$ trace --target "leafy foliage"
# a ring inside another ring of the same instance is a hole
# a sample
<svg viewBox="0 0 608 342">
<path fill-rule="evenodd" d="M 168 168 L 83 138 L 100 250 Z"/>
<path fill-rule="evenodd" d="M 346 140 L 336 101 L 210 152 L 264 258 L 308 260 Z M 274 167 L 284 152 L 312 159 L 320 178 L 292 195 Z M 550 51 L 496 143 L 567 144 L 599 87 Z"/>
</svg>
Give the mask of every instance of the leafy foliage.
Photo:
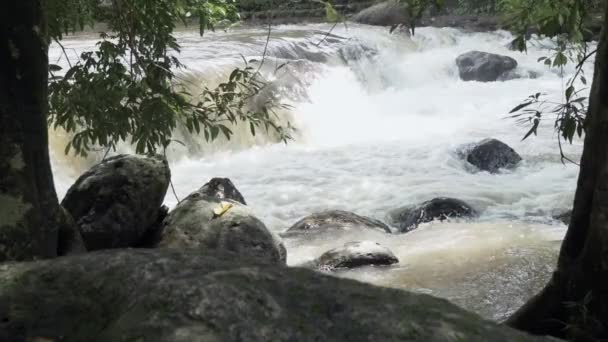
<svg viewBox="0 0 608 342">
<path fill-rule="evenodd" d="M 128 141 L 134 145 L 137 153 L 153 153 L 160 148 L 166 148 L 172 141 L 172 132 L 179 123 L 183 123 L 190 132 L 203 133 L 207 140 L 214 140 L 220 133 L 230 138 L 232 131 L 228 125 L 243 121 L 250 122 L 252 134 L 259 127 L 276 130 L 283 141 L 290 139 L 291 126 L 283 127 L 275 123 L 273 108 L 276 104 L 269 101 L 255 111 L 249 102 L 265 87 L 257 70 L 247 64 L 233 71 L 228 80 L 213 90 L 203 86 L 199 94 L 191 94 L 178 84 L 184 81 L 175 73 L 184 67 L 178 59 L 180 47 L 173 33 L 178 22 L 188 23 L 191 17 L 198 19 L 200 35 L 224 22 L 238 20 L 238 14 L 232 0 L 111 0 L 105 12 L 99 9 L 105 5 L 96 0 L 68 0 L 79 4 L 75 15 L 71 8 L 60 5 L 62 0 L 53 0 L 56 4 L 51 20 L 51 38 L 58 39 L 65 33 L 94 21 L 96 13 L 104 13 L 108 30 L 100 34 L 97 50 L 82 53 L 78 62 L 60 75 L 58 66 L 51 66 L 49 124 L 73 133 L 73 138 L 66 148 L 66 153 L 73 149 L 76 154 L 85 155 L 95 144 L 114 150 L 119 142 Z"/>
<path fill-rule="evenodd" d="M 516 36 L 511 44 L 512 48 L 522 51 L 526 51 L 531 32 L 537 32 L 553 38 L 556 44 L 551 50 L 551 56 L 543 57 L 538 60 L 549 67 L 560 68 L 563 76 L 563 68 L 569 63 L 576 63 L 576 72 L 574 76 L 566 81 L 562 103 L 554 103 L 540 99 L 544 94 L 537 93 L 531 96 L 511 111 L 512 117 L 517 119 L 519 123 L 530 123 L 530 127 L 523 139 L 536 134 L 541 121 L 545 115 L 551 115 L 555 117 L 554 127 L 558 133 L 558 142 L 562 160 L 568 160 L 561 147 L 562 140 L 572 143 L 574 136 L 581 137 L 585 129 L 584 123 L 586 114 L 587 98 L 579 95 L 586 88 L 576 89 L 578 82 L 586 86 L 587 82 L 583 68 L 585 62 L 594 55 L 596 51 L 589 51 L 589 46 L 585 38 L 589 33 L 585 25 L 590 19 L 590 10 L 594 5 L 588 0 L 502 0 L 505 23 L 513 30 Z"/>
</svg>

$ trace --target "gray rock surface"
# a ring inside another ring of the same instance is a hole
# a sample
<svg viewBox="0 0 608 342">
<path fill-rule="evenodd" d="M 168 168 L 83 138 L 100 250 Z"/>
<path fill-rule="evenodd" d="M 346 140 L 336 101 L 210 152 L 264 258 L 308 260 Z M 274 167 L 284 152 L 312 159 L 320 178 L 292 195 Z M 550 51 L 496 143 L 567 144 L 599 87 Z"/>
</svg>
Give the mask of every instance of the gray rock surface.
<svg viewBox="0 0 608 342">
<path fill-rule="evenodd" d="M 219 199 L 229 199 L 240 203 L 244 205 L 248 205 L 242 195 L 230 179 L 226 178 L 213 178 L 211 180 L 198 190 L 198 192 L 205 196 L 215 197 Z"/>
<path fill-rule="evenodd" d="M 300 236 L 305 234 L 322 233 L 327 231 L 338 230 L 344 231 L 353 230 L 370 230 L 381 231 L 387 233 L 391 233 L 390 227 L 378 220 L 362 216 L 349 212 L 341 210 L 330 210 L 312 214 L 300 220 L 280 235 L 286 237 Z"/>
<path fill-rule="evenodd" d="M 15 342 L 36 341 L 89 342 L 112 342 L 141 341 L 151 342 L 268 341 L 468 341 L 472 342 L 543 341 L 550 339 L 531 336 L 485 320 L 446 301 L 426 295 L 373 286 L 354 281 L 329 276 L 310 270 L 247 262 L 225 255 L 209 256 L 194 252 L 158 249 L 154 250 L 112 250 L 31 263 L 8 263 L 0 266 L 0 340 Z"/>
<path fill-rule="evenodd" d="M 516 60 L 511 57 L 477 51 L 471 51 L 457 57 L 456 61 L 459 71 L 460 78 L 465 81 L 470 81 L 491 82 L 499 80 L 502 76 L 515 69 L 518 65 Z"/>
<path fill-rule="evenodd" d="M 247 259 L 251 258 L 269 262 L 284 263 L 286 258 L 284 246 L 282 250 L 280 239 L 272 234 L 263 223 L 253 213 L 251 209 L 235 201 L 227 200 L 221 200 L 215 197 L 204 196 L 199 192 L 195 192 L 178 204 L 169 214 L 164 222 L 164 227 L 159 247 L 178 249 L 193 249 L 207 253 L 211 251 L 228 252 L 233 252 Z M 218 213 L 222 207 L 227 208 L 220 216 Z"/>
<path fill-rule="evenodd" d="M 502 169 L 511 169 L 516 167 L 522 160 L 521 156 L 512 148 L 499 140 L 493 139 L 486 139 L 471 147 L 467 154 L 466 159 L 469 163 L 475 166 L 480 170 L 492 173 L 497 173 Z"/>
<path fill-rule="evenodd" d="M 61 204 L 73 217 L 88 250 L 93 250 L 128 247 L 136 245 L 146 232 L 156 221 L 170 181 L 170 172 L 167 161 L 160 157 L 151 158 L 129 155 L 118 155 L 107 159 L 84 173 L 68 191 Z"/>
<path fill-rule="evenodd" d="M 396 256 L 387 248 L 376 242 L 370 241 L 357 241 L 344 244 L 344 246 L 330 250 L 322 255 L 311 264 L 322 270 L 349 269 L 366 266 L 385 266 L 395 264 L 399 262 Z"/>
<path fill-rule="evenodd" d="M 417 228 L 419 224 L 429 222 L 436 220 L 444 220 L 452 218 L 471 218 L 478 215 L 475 209 L 465 202 L 459 199 L 440 197 L 422 203 L 418 205 L 401 208 L 390 213 L 391 220 L 399 229 L 402 233 L 408 232 Z"/>
</svg>

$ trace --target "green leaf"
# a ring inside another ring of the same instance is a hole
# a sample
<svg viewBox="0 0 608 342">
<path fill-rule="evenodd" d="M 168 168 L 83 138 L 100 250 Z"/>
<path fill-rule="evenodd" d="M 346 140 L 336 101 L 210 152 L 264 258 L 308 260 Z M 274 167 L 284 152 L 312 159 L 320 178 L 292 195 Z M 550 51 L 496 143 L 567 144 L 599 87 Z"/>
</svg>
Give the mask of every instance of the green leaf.
<svg viewBox="0 0 608 342">
<path fill-rule="evenodd" d="M 567 88 L 566 93 L 565 91 L 566 100 L 569 101 L 570 97 L 571 97 L 575 90 L 574 86 L 571 85 L 571 86 Z"/>
<path fill-rule="evenodd" d="M 58 65 L 54 64 L 49 64 L 49 71 L 54 72 L 61 71 L 62 69 L 62 67 Z"/>
</svg>

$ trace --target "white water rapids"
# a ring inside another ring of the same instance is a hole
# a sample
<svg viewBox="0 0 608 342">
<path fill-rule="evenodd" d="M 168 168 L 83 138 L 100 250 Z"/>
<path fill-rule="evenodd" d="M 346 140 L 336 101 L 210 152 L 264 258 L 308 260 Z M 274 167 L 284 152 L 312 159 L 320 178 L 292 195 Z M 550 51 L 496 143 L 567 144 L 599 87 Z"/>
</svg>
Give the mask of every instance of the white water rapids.
<svg viewBox="0 0 608 342">
<path fill-rule="evenodd" d="M 370 232 L 367 236 L 351 235 L 305 241 L 286 240 L 289 265 L 298 265 L 348 241 L 374 240 L 390 248 L 401 262 L 390 268 L 367 268 L 338 274 L 375 284 L 419 291 L 450 299 L 455 303 L 493 319 L 503 319 L 543 286 L 552 271 L 566 227 L 550 216 L 571 207 L 578 171 L 575 165 L 561 163 L 555 133 L 549 119 L 536 137 L 521 141 L 526 129 L 505 118 L 511 108 L 532 93 L 562 94 L 563 81 L 558 72 L 536 61 L 549 53 L 539 45 L 551 43 L 541 40 L 524 55 L 505 48 L 513 37 L 506 32 L 466 33 L 453 29 L 420 28 L 412 39 L 403 33 L 389 34 L 387 29 L 352 24 L 337 27 L 329 37 L 319 45 L 330 25 L 317 24 L 273 27 L 264 72 L 273 82 L 273 91 L 294 109 L 281 114 L 298 128 L 295 141 L 284 145 L 265 135 L 249 136 L 245 128 L 229 143 L 220 141 L 208 146 L 201 137 L 187 137 L 188 148 L 174 146 L 170 152 L 173 181 L 181 198 L 216 176 L 231 178 L 262 221 L 273 231 L 280 232 L 308 214 L 328 209 L 342 209 L 384 220 L 390 210 L 444 195 L 467 201 L 483 214 L 473 222 L 451 222 L 423 224 L 418 230 L 402 235 L 387 235 Z M 178 36 L 183 49 L 180 60 L 188 66 L 189 77 L 200 83 L 215 84 L 235 66 L 242 66 L 241 56 L 260 59 L 266 40 L 267 28 L 242 28 L 226 33 L 213 33 L 201 38 L 196 32 L 182 31 Z M 524 76 L 534 71 L 539 77 L 491 83 L 460 82 L 454 58 L 472 49 L 513 56 L 519 63 L 518 72 Z M 494 175 L 475 171 L 457 156 L 458 147 L 489 137 L 500 139 L 515 148 L 525 160 L 516 170 Z M 63 156 L 66 137 L 52 132 L 52 151 L 55 177 L 60 197 L 92 161 Z M 69 37 L 64 43 L 70 55 L 92 47 L 96 41 L 89 35 Z M 564 148 L 573 160 L 580 158 L 581 141 Z M 51 48 L 51 62 L 60 60 L 61 49 Z M 170 192 L 165 201 L 170 206 L 177 202 Z M 571 64 L 565 71 L 565 80 L 573 72 Z M 289 64 L 275 73 L 275 67 L 285 62 Z"/>
</svg>

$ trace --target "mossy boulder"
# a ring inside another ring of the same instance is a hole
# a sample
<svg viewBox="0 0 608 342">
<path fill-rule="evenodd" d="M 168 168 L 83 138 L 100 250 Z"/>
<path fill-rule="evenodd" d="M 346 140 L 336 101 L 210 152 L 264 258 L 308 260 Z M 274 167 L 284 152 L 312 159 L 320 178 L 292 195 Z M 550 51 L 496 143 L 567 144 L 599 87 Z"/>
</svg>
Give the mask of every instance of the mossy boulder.
<svg viewBox="0 0 608 342">
<path fill-rule="evenodd" d="M 162 248 L 185 249 L 192 249 L 207 253 L 211 251 L 224 252 L 224 251 L 233 252 L 240 255 L 245 259 L 252 258 L 269 262 L 285 263 L 286 252 L 279 238 L 271 233 L 262 221 L 258 219 L 250 208 L 236 201 L 208 196 L 198 191 L 190 195 L 176 206 L 164 220 L 162 236 L 158 246 Z"/>
<path fill-rule="evenodd" d="M 195 341 L 381 341 L 542 341 L 550 339 L 531 336 L 485 320 L 444 300 L 425 295 L 373 286 L 350 280 L 336 278 L 305 269 L 285 267 L 235 259 L 230 255 L 202 255 L 196 252 L 161 249 L 141 250 L 104 251 L 38 262 L 3 264 L 0 268 L 0 340 L 16 342 L 35 341 L 100 341 L 190 342 Z"/>
<path fill-rule="evenodd" d="M 127 155 L 118 155 L 107 159 L 93 167 L 82 175 L 70 188 L 62 202 L 62 206 L 72 215 L 88 250 L 95 250 L 116 248 L 133 247 L 137 245 L 149 229 L 153 229 L 161 212 L 161 208 L 170 180 L 170 170 L 167 162 L 162 156 L 150 157 Z"/>
</svg>

